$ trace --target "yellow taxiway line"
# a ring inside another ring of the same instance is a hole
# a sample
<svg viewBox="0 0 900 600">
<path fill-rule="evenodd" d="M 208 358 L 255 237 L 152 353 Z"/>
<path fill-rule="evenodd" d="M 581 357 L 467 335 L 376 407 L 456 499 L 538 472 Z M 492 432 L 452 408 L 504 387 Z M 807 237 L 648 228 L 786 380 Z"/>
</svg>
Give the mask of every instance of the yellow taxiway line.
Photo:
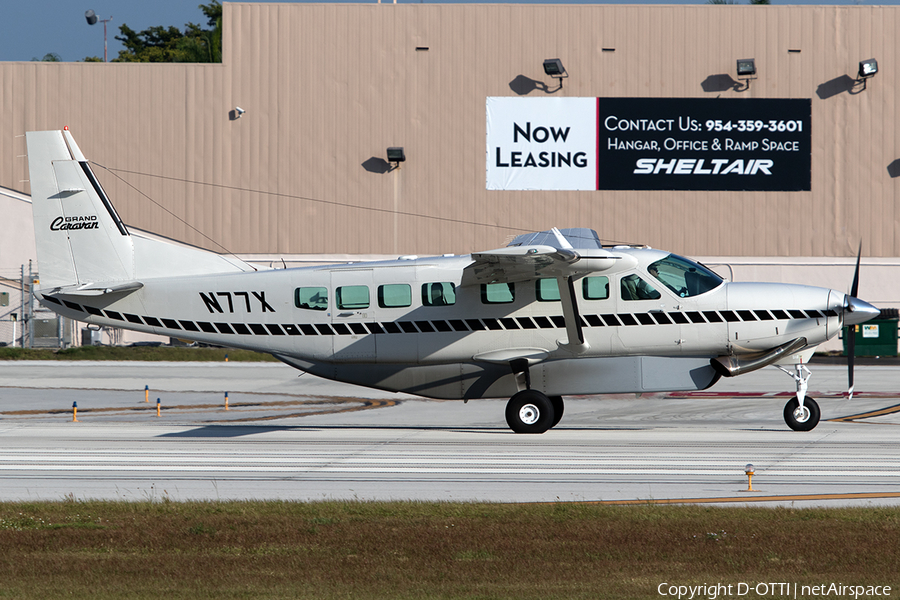
<svg viewBox="0 0 900 600">
<path fill-rule="evenodd" d="M 695 498 L 675 499 L 649 499 L 594 501 L 573 502 L 574 504 L 597 505 L 650 505 L 673 504 L 700 504 L 723 503 L 774 502 L 833 500 L 850 500 L 900 498 L 900 492 L 873 492 L 869 493 L 811 494 L 807 495 L 772 495 L 762 496 L 752 495 L 728 497 Z"/>
<path fill-rule="evenodd" d="M 893 414 L 900 412 L 900 404 L 881 409 L 853 415 L 831 419 L 827 421 L 838 422 L 851 422 L 860 419 L 870 418 Z"/>
</svg>

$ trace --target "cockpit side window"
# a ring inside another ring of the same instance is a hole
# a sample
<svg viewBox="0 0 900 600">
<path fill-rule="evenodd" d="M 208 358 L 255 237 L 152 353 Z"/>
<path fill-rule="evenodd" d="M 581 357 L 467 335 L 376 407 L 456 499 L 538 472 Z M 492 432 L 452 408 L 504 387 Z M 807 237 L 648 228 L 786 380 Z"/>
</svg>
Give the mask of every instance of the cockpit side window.
<svg viewBox="0 0 900 600">
<path fill-rule="evenodd" d="M 666 257 L 649 265 L 648 273 L 677 295 L 681 297 L 690 297 L 705 293 L 719 286 L 724 280 L 710 270 L 699 264 L 671 253 Z"/>
<path fill-rule="evenodd" d="M 620 284 L 620 291 L 622 300 L 630 301 L 639 300 L 653 300 L 661 298 L 661 294 L 649 283 L 635 274 L 622 277 Z"/>
</svg>

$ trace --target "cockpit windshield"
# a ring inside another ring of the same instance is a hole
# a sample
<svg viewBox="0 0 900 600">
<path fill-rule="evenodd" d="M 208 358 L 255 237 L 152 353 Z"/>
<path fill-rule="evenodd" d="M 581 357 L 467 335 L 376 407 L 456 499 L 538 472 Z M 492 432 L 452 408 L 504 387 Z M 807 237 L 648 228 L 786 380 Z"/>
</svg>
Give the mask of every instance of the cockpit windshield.
<svg viewBox="0 0 900 600">
<path fill-rule="evenodd" d="M 721 285 L 724 280 L 706 267 L 677 255 L 671 254 L 664 258 L 648 265 L 648 272 L 655 278 L 680 297 L 691 297 L 705 293 Z"/>
</svg>

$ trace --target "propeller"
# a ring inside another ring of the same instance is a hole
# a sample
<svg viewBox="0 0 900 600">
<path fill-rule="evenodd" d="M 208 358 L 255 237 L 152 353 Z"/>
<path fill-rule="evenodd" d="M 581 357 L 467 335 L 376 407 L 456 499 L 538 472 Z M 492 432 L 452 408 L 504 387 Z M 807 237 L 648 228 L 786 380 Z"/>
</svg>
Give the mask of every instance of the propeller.
<svg viewBox="0 0 900 600">
<path fill-rule="evenodd" d="M 880 310 L 868 303 L 857 298 L 858 292 L 862 241 L 860 243 L 854 275 L 849 295 L 846 296 L 843 311 L 843 322 L 846 329 L 844 337 L 847 341 L 849 397 L 852 401 L 854 386 L 854 366 L 855 352 L 856 326 L 880 315 Z"/>
</svg>

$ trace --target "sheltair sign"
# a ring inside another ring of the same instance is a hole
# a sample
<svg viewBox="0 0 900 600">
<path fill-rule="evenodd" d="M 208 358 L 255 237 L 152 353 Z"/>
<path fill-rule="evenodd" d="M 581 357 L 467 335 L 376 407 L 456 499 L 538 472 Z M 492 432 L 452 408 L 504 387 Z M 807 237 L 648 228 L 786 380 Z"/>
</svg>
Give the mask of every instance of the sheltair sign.
<svg viewBox="0 0 900 600">
<path fill-rule="evenodd" d="M 691 190 L 809 191 L 811 183 L 811 105 L 809 99 L 669 99 L 635 98 L 487 98 L 487 189 L 527 190 Z"/>
</svg>

